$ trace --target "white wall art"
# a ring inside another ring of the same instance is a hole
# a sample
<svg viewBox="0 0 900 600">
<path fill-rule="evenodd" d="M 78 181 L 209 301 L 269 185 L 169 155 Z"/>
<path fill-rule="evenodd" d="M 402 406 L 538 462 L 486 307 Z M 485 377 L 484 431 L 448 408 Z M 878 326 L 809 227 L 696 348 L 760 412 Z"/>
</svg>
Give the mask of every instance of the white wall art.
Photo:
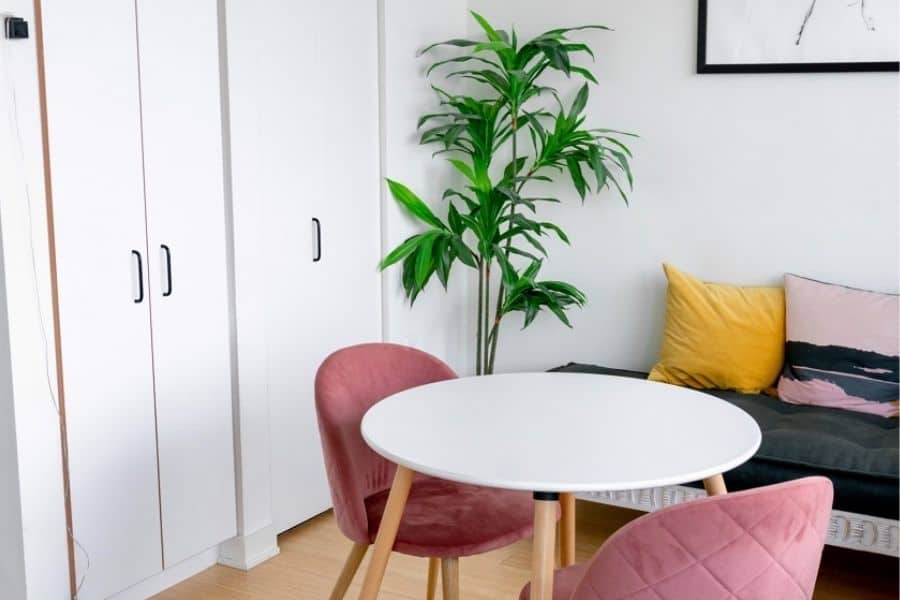
<svg viewBox="0 0 900 600">
<path fill-rule="evenodd" d="M 770 72 L 888 71 L 898 71 L 900 6 L 897 0 L 700 0 L 697 71 L 701 73 Z"/>
</svg>

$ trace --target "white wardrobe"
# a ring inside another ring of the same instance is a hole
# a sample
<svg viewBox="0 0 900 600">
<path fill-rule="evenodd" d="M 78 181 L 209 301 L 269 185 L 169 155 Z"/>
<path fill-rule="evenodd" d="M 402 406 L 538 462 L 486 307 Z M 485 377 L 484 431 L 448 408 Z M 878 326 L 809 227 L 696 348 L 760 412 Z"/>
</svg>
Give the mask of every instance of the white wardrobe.
<svg viewBox="0 0 900 600">
<path fill-rule="evenodd" d="M 106 598 L 235 535 L 236 523 L 228 268 L 218 14 L 217 0 L 43 0 L 49 151 L 57 257 L 64 400 L 78 599 Z"/>
<path fill-rule="evenodd" d="M 270 418 L 273 523 L 278 532 L 289 528 L 329 508 L 331 501 L 322 458 L 313 394 L 315 372 L 324 358 L 339 347 L 381 339 L 380 275 L 377 269 L 380 247 L 378 4 L 377 0 L 271 0 L 263 4 L 244 1 L 230 1 L 228 57 L 233 144 L 251 144 L 255 153 L 234 152 L 234 181 L 253 181 L 254 185 L 236 186 L 235 202 L 259 202 L 264 234 L 264 271 L 268 398 Z M 240 195 L 237 190 L 253 188 L 253 198 Z"/>
</svg>

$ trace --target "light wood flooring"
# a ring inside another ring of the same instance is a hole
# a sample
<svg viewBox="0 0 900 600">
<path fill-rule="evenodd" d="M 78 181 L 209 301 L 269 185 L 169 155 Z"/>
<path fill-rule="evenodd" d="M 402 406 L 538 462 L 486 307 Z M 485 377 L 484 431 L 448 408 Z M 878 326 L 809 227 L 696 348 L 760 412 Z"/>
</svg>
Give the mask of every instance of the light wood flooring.
<svg viewBox="0 0 900 600">
<path fill-rule="evenodd" d="M 248 572 L 215 566 L 157 596 L 157 600 L 326 600 L 351 545 L 338 530 L 330 511 L 279 536 L 280 555 Z M 815 595 L 815 600 L 898 600 L 898 560 L 893 558 L 826 547 Z M 530 546 L 526 540 L 510 547 L 477 557 L 464 558 L 460 562 L 461 598 L 468 600 L 515 599 L 530 573 Z M 577 559 L 581 561 L 588 559 L 605 538 L 628 521 L 640 514 L 634 511 L 579 501 Z M 380 597 L 385 600 L 424 599 L 428 561 L 394 553 L 391 558 Z M 369 558 L 363 563 L 347 596 L 348 600 L 355 599 Z"/>
</svg>

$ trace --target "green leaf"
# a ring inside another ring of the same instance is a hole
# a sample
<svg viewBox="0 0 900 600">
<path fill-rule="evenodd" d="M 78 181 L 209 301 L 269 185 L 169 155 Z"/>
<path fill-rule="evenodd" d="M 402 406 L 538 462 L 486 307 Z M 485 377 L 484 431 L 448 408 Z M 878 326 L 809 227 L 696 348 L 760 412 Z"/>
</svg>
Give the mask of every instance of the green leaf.
<svg viewBox="0 0 900 600">
<path fill-rule="evenodd" d="M 583 43 L 567 43 L 562 46 L 566 51 L 570 53 L 579 52 L 583 52 L 588 54 L 592 59 L 596 58 L 593 52 L 589 46 Z"/>
<path fill-rule="evenodd" d="M 444 193 L 442 199 L 446 200 L 447 199 L 453 197 L 457 197 L 463 200 L 466 204 L 469 210 L 472 211 L 476 210 L 478 208 L 478 204 L 470 197 L 455 190 L 451 189 L 447 189 Z"/>
<path fill-rule="evenodd" d="M 572 326 L 565 313 L 562 307 L 555 303 L 551 303 L 546 306 L 557 316 L 560 321 L 566 325 L 567 327 L 572 328 Z"/>
<path fill-rule="evenodd" d="M 469 55 L 460 56 L 435 62 L 430 66 L 426 72 L 426 77 L 430 75 L 435 69 L 447 64 L 462 63 L 472 61 L 478 62 L 492 66 L 498 69 L 502 69 L 503 67 L 494 61 L 482 57 Z"/>
<path fill-rule="evenodd" d="M 633 177 L 630 169 L 629 162 L 628 158 L 623 153 L 613 149 L 609 149 L 610 153 L 617 159 L 616 161 L 625 173 L 630 186 L 628 187 L 633 188 Z"/>
<path fill-rule="evenodd" d="M 502 279 L 503 283 L 508 287 L 511 287 L 518 281 L 519 277 L 511 263 L 509 262 L 503 249 L 498 246 L 494 246 L 494 253 L 501 267 Z"/>
<path fill-rule="evenodd" d="M 527 258 L 532 259 L 530 260 L 536 261 L 540 259 L 534 254 L 518 248 L 512 246 L 507 249 L 508 254 L 513 254 Z"/>
<path fill-rule="evenodd" d="M 470 166 L 464 162 L 458 159 L 447 159 L 451 164 L 472 183 L 477 185 L 476 177 Z"/>
<path fill-rule="evenodd" d="M 458 47 L 468 47 L 478 45 L 477 41 L 462 39 L 452 39 L 446 41 L 435 43 L 428 46 L 417 52 L 417 56 L 421 56 L 433 49 L 440 46 L 448 45 Z"/>
<path fill-rule="evenodd" d="M 426 204 L 404 185 L 391 179 L 387 179 L 388 186 L 395 200 L 403 206 L 412 214 L 422 221 L 430 225 L 439 229 L 446 229 L 445 225 L 439 219 L 430 209 Z"/>
<path fill-rule="evenodd" d="M 570 240 L 563 230 L 558 226 L 552 223 L 548 222 L 543 222 L 539 224 L 544 228 L 549 229 L 555 232 L 560 239 L 566 244 L 570 244 Z"/>
<path fill-rule="evenodd" d="M 418 246 L 421 240 L 422 235 L 416 235 L 408 238 L 401 244 L 386 256 L 381 262 L 379 266 L 381 271 L 405 258 L 411 254 Z"/>
<path fill-rule="evenodd" d="M 470 11 L 470 13 L 484 31 L 490 41 L 502 41 L 500 34 L 493 28 L 487 20 L 475 11 Z"/>
<path fill-rule="evenodd" d="M 534 247 L 542 254 L 545 256 L 548 256 L 546 250 L 542 244 L 535 238 L 530 234 L 526 232 L 522 232 L 522 236 Z"/>
<path fill-rule="evenodd" d="M 504 179 L 508 180 L 514 178 L 522 169 L 526 163 L 529 157 L 518 157 L 515 162 L 511 161 L 509 163 L 504 170 Z"/>
<path fill-rule="evenodd" d="M 435 269 L 435 260 L 432 252 L 436 237 L 435 233 L 429 232 L 428 234 L 424 234 L 423 239 L 416 252 L 415 275 L 415 281 L 416 285 L 419 289 L 423 289 L 428 279 Z"/>
<path fill-rule="evenodd" d="M 571 66 L 570 68 L 571 72 L 578 74 L 594 84 L 598 84 L 598 82 L 594 75 L 587 69 L 579 66 Z"/>
<path fill-rule="evenodd" d="M 477 268 L 477 262 L 474 254 L 463 241 L 459 236 L 452 236 L 450 239 L 450 243 L 456 252 L 459 259 L 466 265 L 472 268 Z"/>
<path fill-rule="evenodd" d="M 461 235 L 465 229 L 465 226 L 460 217 L 460 215 L 454 204 L 450 203 L 448 211 L 448 223 L 451 231 L 457 235 Z"/>
<path fill-rule="evenodd" d="M 475 52 L 490 51 L 499 52 L 510 49 L 509 45 L 505 42 L 501 41 L 490 41 L 488 42 L 481 42 L 474 46 L 473 51 Z"/>
<path fill-rule="evenodd" d="M 415 271 L 416 255 L 412 254 L 404 260 L 402 268 L 402 275 L 401 279 L 404 290 L 407 296 L 410 300 L 412 306 L 422 289 L 416 285 L 415 278 Z"/>
<path fill-rule="evenodd" d="M 530 302 L 526 304 L 524 322 L 523 329 L 527 328 L 535 319 L 539 312 L 539 305 L 534 302 Z"/>
<path fill-rule="evenodd" d="M 523 278 L 529 279 L 533 279 L 537 275 L 541 268 L 543 263 L 541 259 L 536 259 L 527 267 L 523 273 Z"/>
<path fill-rule="evenodd" d="M 571 298 L 573 304 L 582 305 L 586 302 L 586 297 L 584 293 L 573 285 L 560 281 L 543 281 L 540 285 L 552 291 L 563 294 Z"/>
<path fill-rule="evenodd" d="M 626 205 L 630 204 L 629 203 L 627 195 L 617 180 L 612 173 L 608 173 L 608 180 L 612 182 L 617 189 L 619 193 Z"/>
<path fill-rule="evenodd" d="M 587 84 L 584 84 L 580 89 L 573 102 L 569 116 L 570 121 L 574 122 L 575 117 L 576 117 L 582 113 L 587 103 L 589 95 L 589 89 Z"/>
<path fill-rule="evenodd" d="M 568 54 L 561 50 L 558 46 L 544 46 L 541 49 L 552 67 L 563 72 L 567 75 L 569 75 L 571 71 L 571 64 Z"/>
<path fill-rule="evenodd" d="M 615 31 L 607 26 L 597 25 L 586 25 L 584 26 L 555 29 L 547 32 L 543 35 L 563 35 L 570 32 L 575 31 L 592 30 Z"/>
<path fill-rule="evenodd" d="M 449 241 L 446 237 L 441 237 L 436 240 L 433 249 L 435 267 L 435 271 L 442 286 L 446 291 L 447 289 L 453 259 Z"/>
<path fill-rule="evenodd" d="M 598 139 L 606 141 L 616 146 L 631 159 L 632 154 L 629 148 L 623 143 L 615 138 L 608 136 L 598 136 Z"/>
<path fill-rule="evenodd" d="M 587 185 L 582 172 L 580 163 L 576 160 L 572 158 L 567 158 L 566 162 L 573 184 L 582 200 L 584 200 L 587 189 Z"/>
<path fill-rule="evenodd" d="M 589 164 L 596 178 L 596 189 L 598 193 L 607 185 L 608 170 L 603 162 L 601 154 L 597 146 L 591 146 L 588 154 L 589 160 Z"/>
</svg>

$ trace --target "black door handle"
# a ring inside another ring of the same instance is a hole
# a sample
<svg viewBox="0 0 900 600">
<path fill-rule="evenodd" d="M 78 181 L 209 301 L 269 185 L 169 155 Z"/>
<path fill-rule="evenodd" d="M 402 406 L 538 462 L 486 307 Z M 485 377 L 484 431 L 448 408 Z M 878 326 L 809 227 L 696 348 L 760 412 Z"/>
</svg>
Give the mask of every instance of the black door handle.
<svg viewBox="0 0 900 600">
<path fill-rule="evenodd" d="M 172 270 L 171 249 L 166 245 L 162 243 L 161 248 L 165 254 L 166 278 L 166 289 L 161 296 L 166 297 L 171 296 L 173 290 L 172 275 Z"/>
<path fill-rule="evenodd" d="M 313 216 L 312 221 L 314 226 L 315 240 L 313 262 L 319 262 L 322 257 L 322 245 L 321 224 L 319 219 Z"/>
<path fill-rule="evenodd" d="M 140 253 L 135 250 L 130 251 L 137 259 L 138 292 L 138 297 L 134 299 L 134 303 L 138 304 L 142 302 L 144 298 L 143 270 L 142 263 L 142 258 Z"/>
</svg>

